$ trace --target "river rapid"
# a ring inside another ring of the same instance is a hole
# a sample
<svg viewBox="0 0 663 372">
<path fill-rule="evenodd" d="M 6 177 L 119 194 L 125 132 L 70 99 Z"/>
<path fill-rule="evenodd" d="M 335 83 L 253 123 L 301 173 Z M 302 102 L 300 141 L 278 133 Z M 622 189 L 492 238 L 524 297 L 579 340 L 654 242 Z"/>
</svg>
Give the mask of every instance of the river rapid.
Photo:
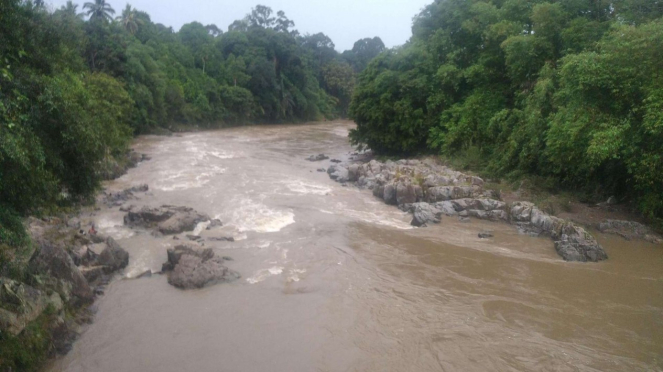
<svg viewBox="0 0 663 372">
<path fill-rule="evenodd" d="M 352 150 L 347 138 L 352 122 L 302 125 L 245 127 L 164 137 L 148 136 L 137 139 L 133 148 L 153 158 L 106 186 L 112 191 L 146 183 L 151 190 L 132 204 L 155 206 L 166 204 L 191 207 L 224 222 L 223 232 L 236 242 L 205 242 L 220 255 L 234 258 L 226 265 L 243 275 L 239 281 L 186 292 L 170 286 L 164 276 L 130 279 L 148 270 L 159 271 L 166 258 L 166 249 L 183 242 L 123 227 L 123 213 L 117 208 L 103 208 L 94 215 L 99 232 L 115 238 L 130 254 L 130 262 L 122 277 L 111 283 L 96 304 L 95 322 L 87 327 L 68 355 L 56 361 L 46 370 L 74 372 L 367 371 L 663 371 L 663 247 L 596 234 L 611 259 L 600 264 L 566 263 L 556 255 L 551 239 L 524 236 L 507 224 L 473 220 L 467 224 L 446 216 L 440 225 L 412 229 L 411 216 L 374 198 L 370 191 L 340 185 L 316 169 L 330 166 L 328 161 L 313 163 L 304 159 L 319 152 L 344 161 Z M 494 230 L 494 239 L 478 239 L 478 231 Z"/>
</svg>

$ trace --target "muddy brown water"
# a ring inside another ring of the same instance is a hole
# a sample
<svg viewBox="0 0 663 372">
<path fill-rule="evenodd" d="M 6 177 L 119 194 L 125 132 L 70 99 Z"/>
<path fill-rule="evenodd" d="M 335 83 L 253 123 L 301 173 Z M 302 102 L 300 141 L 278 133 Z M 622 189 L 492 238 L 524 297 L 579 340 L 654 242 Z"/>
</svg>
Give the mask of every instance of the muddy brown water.
<svg viewBox="0 0 663 372">
<path fill-rule="evenodd" d="M 597 235 L 611 259 L 601 264 L 564 263 L 555 253 L 550 239 L 525 236 L 506 224 L 475 221 L 464 223 L 446 217 L 440 225 L 419 229 L 409 227 L 410 216 L 375 199 L 369 191 L 339 185 L 317 170 L 330 162 L 310 163 L 304 158 L 320 152 L 344 160 L 352 150 L 347 137 L 351 123 L 337 122 L 311 125 L 247 127 L 167 137 L 144 136 L 136 141 L 135 148 L 153 158 L 107 186 L 113 191 L 147 182 L 152 190 L 133 203 L 137 205 L 186 205 L 224 221 L 223 229 L 200 232 L 202 236 L 234 236 L 237 242 L 206 242 L 220 255 L 233 257 L 228 266 L 242 274 L 242 280 L 195 291 L 181 291 L 171 287 L 163 276 L 131 280 L 147 269 L 158 271 L 166 258 L 166 249 L 180 242 L 124 228 L 119 208 L 103 209 L 94 216 L 99 231 L 114 237 L 130 252 L 131 261 L 122 278 L 113 282 L 96 304 L 97 314 L 68 355 L 54 362 L 47 371 L 92 372 L 253 371 L 663 371 L 663 247 Z M 493 239 L 479 240 L 477 232 L 488 229 L 496 233 Z"/>
</svg>

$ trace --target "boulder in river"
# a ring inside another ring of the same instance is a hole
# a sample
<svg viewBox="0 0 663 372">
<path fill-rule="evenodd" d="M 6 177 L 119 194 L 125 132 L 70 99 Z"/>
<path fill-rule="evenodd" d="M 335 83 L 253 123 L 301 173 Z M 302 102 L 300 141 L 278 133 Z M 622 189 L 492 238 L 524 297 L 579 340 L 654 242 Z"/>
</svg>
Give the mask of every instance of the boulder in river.
<svg viewBox="0 0 663 372">
<path fill-rule="evenodd" d="M 193 231 L 198 223 L 210 220 L 209 216 L 197 212 L 191 208 L 164 205 L 158 208 L 145 207 L 135 212 L 129 212 L 125 215 L 124 220 L 125 225 L 132 227 L 138 227 L 155 229 L 162 234 L 167 235 L 172 235 L 181 233 L 187 231 Z"/>
<path fill-rule="evenodd" d="M 324 154 L 320 154 L 316 155 L 312 155 L 306 159 L 309 161 L 314 162 L 321 161 L 329 159 L 329 157 Z"/>
<path fill-rule="evenodd" d="M 143 193 L 148 191 L 150 187 L 146 184 L 142 184 L 144 185 L 135 186 L 116 193 L 104 193 L 103 202 L 108 207 L 113 207 L 122 206 L 126 201 L 138 198 L 134 195 L 137 193 Z"/>
<path fill-rule="evenodd" d="M 211 248 L 205 249 L 199 249 L 184 245 L 181 245 L 167 251 L 168 255 L 168 262 L 164 263 L 162 271 L 168 273 L 168 282 L 175 287 L 182 289 L 190 289 L 201 288 L 216 284 L 234 281 L 240 278 L 239 274 L 224 266 L 224 259 L 216 256 Z"/>
<path fill-rule="evenodd" d="M 421 202 L 423 203 L 416 203 L 405 206 L 406 210 L 413 214 L 413 219 L 411 225 L 418 227 L 423 227 L 430 223 L 441 223 L 441 218 L 442 212 L 434 206 L 430 204 Z"/>
<path fill-rule="evenodd" d="M 536 207 L 533 203 L 527 202 L 515 202 L 510 209 L 510 215 L 512 223 L 515 223 L 522 231 L 532 234 L 542 234 L 551 237 L 555 244 L 555 248 L 558 254 L 566 261 L 593 262 L 599 262 L 608 258 L 607 254 L 595 238 L 581 227 L 570 222 L 547 214 Z"/>
</svg>

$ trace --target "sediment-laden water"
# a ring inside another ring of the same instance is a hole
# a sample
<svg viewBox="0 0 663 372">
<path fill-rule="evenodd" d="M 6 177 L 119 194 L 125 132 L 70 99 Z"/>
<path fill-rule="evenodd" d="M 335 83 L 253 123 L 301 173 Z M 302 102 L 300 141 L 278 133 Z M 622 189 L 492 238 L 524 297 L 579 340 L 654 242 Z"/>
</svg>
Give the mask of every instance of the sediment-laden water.
<svg viewBox="0 0 663 372">
<path fill-rule="evenodd" d="M 96 212 L 97 230 L 118 240 L 132 256 L 124 279 L 113 281 L 97 304 L 95 322 L 87 328 L 70 353 L 49 367 L 49 371 L 94 372 L 342 371 L 663 371 L 663 252 L 660 246 L 596 234 L 611 259 L 599 264 L 566 263 L 556 255 L 551 239 L 520 235 L 511 225 L 473 220 L 470 224 L 444 217 L 442 224 L 419 229 L 410 227 L 411 216 L 374 198 L 370 192 L 337 184 L 316 169 L 329 166 L 329 161 L 314 163 L 304 159 L 319 152 L 344 160 L 352 150 L 346 138 L 352 123 L 339 122 L 312 125 L 247 127 L 166 137 L 142 137 L 135 142 L 135 149 L 153 158 L 107 186 L 114 191 L 147 182 L 151 191 L 133 203 L 139 206 L 179 205 L 192 207 L 224 222 L 223 232 L 236 242 L 205 242 L 220 255 L 234 258 L 227 266 L 243 275 L 239 281 L 194 291 L 182 291 L 170 286 L 164 276 L 130 280 L 149 269 L 159 271 L 166 258 L 166 249 L 182 242 L 123 227 L 123 213 L 116 208 Z M 478 231 L 494 230 L 494 239 L 478 239 Z"/>
</svg>

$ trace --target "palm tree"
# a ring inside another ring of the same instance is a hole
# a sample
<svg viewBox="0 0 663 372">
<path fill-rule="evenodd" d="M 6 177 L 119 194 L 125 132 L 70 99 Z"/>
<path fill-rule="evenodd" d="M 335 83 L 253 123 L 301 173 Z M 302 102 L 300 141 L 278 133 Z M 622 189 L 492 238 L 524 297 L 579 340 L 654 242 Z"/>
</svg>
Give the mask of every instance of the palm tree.
<svg viewBox="0 0 663 372">
<path fill-rule="evenodd" d="M 87 14 L 90 18 L 90 20 L 95 20 L 112 21 L 112 15 L 116 13 L 111 6 L 107 4 L 105 0 L 94 0 L 94 3 L 90 2 L 84 3 L 83 9 L 87 9 Z"/>
<path fill-rule="evenodd" d="M 65 6 L 64 4 L 60 9 L 63 13 L 73 18 L 74 17 L 82 18 L 85 15 L 82 13 L 77 13 L 78 5 L 73 3 L 71 0 L 68 0 Z"/>
<path fill-rule="evenodd" d="M 143 20 L 137 16 L 137 11 L 130 6 L 132 5 L 127 4 L 121 15 L 116 18 L 125 28 L 129 33 L 134 34 L 138 30 L 139 26 L 143 24 Z"/>
</svg>

